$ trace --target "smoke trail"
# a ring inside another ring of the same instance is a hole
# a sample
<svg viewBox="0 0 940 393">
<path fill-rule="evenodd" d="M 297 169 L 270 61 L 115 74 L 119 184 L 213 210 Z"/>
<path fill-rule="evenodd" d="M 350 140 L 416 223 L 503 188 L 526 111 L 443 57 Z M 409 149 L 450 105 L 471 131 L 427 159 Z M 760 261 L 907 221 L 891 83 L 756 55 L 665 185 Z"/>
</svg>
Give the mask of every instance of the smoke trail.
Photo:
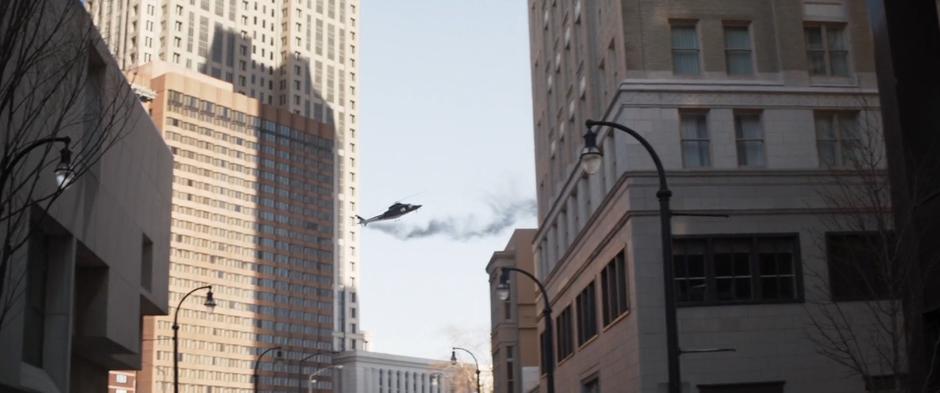
<svg viewBox="0 0 940 393">
<path fill-rule="evenodd" d="M 461 241 L 493 236 L 512 226 L 520 219 L 534 216 L 536 212 L 536 203 L 532 198 L 527 200 L 505 201 L 494 201 L 489 204 L 493 214 L 491 219 L 482 225 L 476 224 L 473 216 L 461 218 L 449 217 L 433 219 L 423 226 L 408 226 L 397 223 L 380 223 L 371 225 L 367 228 L 374 228 L 403 240 L 422 238 L 438 235 L 446 236 L 452 239 Z"/>
</svg>

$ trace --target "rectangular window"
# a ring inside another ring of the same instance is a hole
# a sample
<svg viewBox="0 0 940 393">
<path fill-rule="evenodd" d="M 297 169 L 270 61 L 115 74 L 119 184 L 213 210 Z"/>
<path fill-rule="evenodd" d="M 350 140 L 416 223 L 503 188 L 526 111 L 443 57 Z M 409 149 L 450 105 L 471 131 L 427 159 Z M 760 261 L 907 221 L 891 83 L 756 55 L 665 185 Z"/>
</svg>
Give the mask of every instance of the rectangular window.
<svg viewBox="0 0 940 393">
<path fill-rule="evenodd" d="M 729 75 L 753 75 L 753 70 L 751 42 L 748 25 L 729 25 L 724 27 L 726 70 Z"/>
<path fill-rule="evenodd" d="M 739 166 L 744 167 L 761 167 L 766 166 L 764 139 L 760 116 L 759 112 L 734 113 L 737 153 Z"/>
<path fill-rule="evenodd" d="M 616 318 L 625 313 L 628 309 L 626 278 L 625 253 L 622 250 L 614 259 L 610 261 L 601 273 L 601 288 L 603 320 L 603 325 L 606 326 L 613 322 Z"/>
<path fill-rule="evenodd" d="M 601 391 L 599 387 L 599 378 L 594 378 L 590 380 L 583 383 L 581 389 L 581 393 L 600 393 Z"/>
<path fill-rule="evenodd" d="M 830 293 L 833 301 L 845 301 L 887 299 L 889 295 L 889 284 L 891 277 L 883 268 L 888 266 L 893 254 L 894 234 L 875 232 L 856 232 L 852 233 L 826 233 L 826 246 L 830 287 Z"/>
<path fill-rule="evenodd" d="M 694 22 L 689 23 L 672 24 L 671 38 L 672 44 L 673 70 L 676 75 L 700 75 L 699 49 L 699 45 L 696 27 Z"/>
<path fill-rule="evenodd" d="M 578 338 L 578 345 L 582 345 L 597 334 L 596 290 L 594 280 L 576 297 L 577 310 Z"/>
<path fill-rule="evenodd" d="M 816 112 L 814 116 L 817 141 L 817 148 L 820 167 L 846 167 L 854 164 L 862 142 L 857 128 L 857 112 Z"/>
<path fill-rule="evenodd" d="M 501 302 L 503 303 L 504 315 L 504 319 L 509 320 L 511 320 L 512 316 L 512 303 L 511 301 L 507 299 L 508 300 Z"/>
<path fill-rule="evenodd" d="M 571 306 L 568 306 L 559 314 L 555 321 L 556 325 L 557 344 L 558 362 L 564 359 L 573 353 L 574 348 L 573 346 L 572 315 Z"/>
<path fill-rule="evenodd" d="M 687 168 L 701 168 L 710 166 L 710 141 L 707 126 L 707 117 L 705 112 L 680 112 L 680 129 L 683 159 L 683 165 Z"/>
<path fill-rule="evenodd" d="M 848 47 L 845 35 L 845 26 L 840 24 L 824 24 L 820 25 L 805 26 L 804 30 L 809 70 L 811 75 L 848 77 L 849 73 Z"/>
<path fill-rule="evenodd" d="M 514 347 L 510 345 L 505 347 L 506 355 L 506 377 L 507 393 L 515 393 L 514 384 L 515 380 L 514 359 Z"/>
<path fill-rule="evenodd" d="M 794 235 L 748 235 L 743 236 L 690 237 L 674 239 L 674 278 L 677 302 L 681 305 L 693 305 L 788 302 L 800 301 L 798 238 Z"/>
</svg>

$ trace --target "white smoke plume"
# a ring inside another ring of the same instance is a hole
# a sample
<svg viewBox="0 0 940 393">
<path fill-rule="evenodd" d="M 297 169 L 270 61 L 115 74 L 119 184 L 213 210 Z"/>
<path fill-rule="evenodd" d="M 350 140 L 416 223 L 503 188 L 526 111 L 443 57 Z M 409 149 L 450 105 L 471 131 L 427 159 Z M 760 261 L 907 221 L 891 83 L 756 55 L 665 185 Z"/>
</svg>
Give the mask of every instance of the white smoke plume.
<svg viewBox="0 0 940 393">
<path fill-rule="evenodd" d="M 536 213 L 536 203 L 534 199 L 526 199 L 524 200 L 497 200 L 489 203 L 492 214 L 491 218 L 486 222 L 481 224 L 477 223 L 474 216 L 433 218 L 425 224 L 420 226 L 407 225 L 397 222 L 372 224 L 367 228 L 374 228 L 403 240 L 423 238 L 439 235 L 460 241 L 482 238 L 497 235 L 506 229 L 511 227 L 518 221 L 525 218 L 534 217 Z"/>
</svg>

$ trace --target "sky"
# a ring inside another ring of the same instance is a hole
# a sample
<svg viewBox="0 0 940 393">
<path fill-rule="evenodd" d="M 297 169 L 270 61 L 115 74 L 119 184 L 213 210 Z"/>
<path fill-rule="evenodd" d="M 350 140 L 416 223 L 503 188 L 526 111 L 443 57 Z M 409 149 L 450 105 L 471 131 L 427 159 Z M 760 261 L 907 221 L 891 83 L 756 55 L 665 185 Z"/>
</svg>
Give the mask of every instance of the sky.
<svg viewBox="0 0 940 393">
<path fill-rule="evenodd" d="M 490 364 L 488 278 L 484 269 L 493 252 L 504 248 L 514 227 L 535 227 L 535 190 L 531 99 L 526 2 L 514 0 L 444 1 L 436 0 L 362 0 L 360 22 L 360 215 L 368 217 L 381 213 L 393 202 L 420 204 L 424 207 L 389 224 L 364 227 L 360 239 L 360 327 L 370 334 L 370 351 L 447 360 L 452 346 L 468 346 L 483 363 Z"/>
</svg>

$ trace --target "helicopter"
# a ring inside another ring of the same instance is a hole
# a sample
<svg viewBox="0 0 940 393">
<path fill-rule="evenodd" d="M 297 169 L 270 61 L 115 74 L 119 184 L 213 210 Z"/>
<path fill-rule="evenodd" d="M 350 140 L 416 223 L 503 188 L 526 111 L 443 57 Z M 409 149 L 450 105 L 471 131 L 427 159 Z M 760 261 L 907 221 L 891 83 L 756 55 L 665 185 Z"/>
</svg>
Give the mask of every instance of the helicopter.
<svg viewBox="0 0 940 393">
<path fill-rule="evenodd" d="M 396 202 L 389 207 L 384 213 L 367 219 L 357 215 L 360 225 L 366 226 L 367 224 L 372 222 L 390 220 L 398 218 L 406 214 L 416 210 L 422 207 L 422 205 L 415 205 Z"/>
</svg>

